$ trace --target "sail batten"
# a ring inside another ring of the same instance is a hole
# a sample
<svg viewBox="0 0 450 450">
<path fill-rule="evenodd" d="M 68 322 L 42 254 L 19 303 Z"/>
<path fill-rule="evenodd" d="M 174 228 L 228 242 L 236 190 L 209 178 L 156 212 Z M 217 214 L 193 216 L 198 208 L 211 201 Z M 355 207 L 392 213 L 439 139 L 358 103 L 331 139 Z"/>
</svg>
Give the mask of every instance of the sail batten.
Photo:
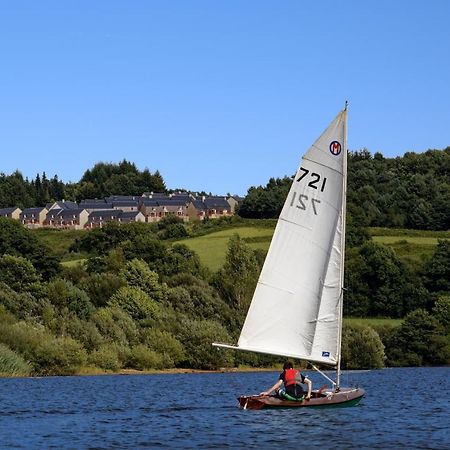
<svg viewBox="0 0 450 450">
<path fill-rule="evenodd" d="M 340 358 L 340 339 L 343 268 L 343 241 L 344 221 L 343 217 L 346 161 L 345 127 L 346 113 L 344 109 L 332 122 L 305 154 L 298 169 L 277 223 L 269 250 L 238 342 L 237 349 L 289 357 L 326 364 L 336 365 Z"/>
</svg>

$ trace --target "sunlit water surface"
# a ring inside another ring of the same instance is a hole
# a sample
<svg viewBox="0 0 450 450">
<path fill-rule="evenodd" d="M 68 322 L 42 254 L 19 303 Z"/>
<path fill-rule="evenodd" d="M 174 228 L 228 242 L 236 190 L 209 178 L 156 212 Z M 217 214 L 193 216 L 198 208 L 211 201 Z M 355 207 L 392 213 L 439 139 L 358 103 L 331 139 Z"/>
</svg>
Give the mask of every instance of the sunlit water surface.
<svg viewBox="0 0 450 450">
<path fill-rule="evenodd" d="M 56 377 L 0 380 L 0 448 L 37 449 L 208 448 L 277 448 L 296 449 L 411 448 L 450 449 L 450 368 L 404 368 L 344 373 L 342 385 L 358 385 L 366 389 L 367 394 L 359 406 L 350 408 L 328 409 L 263 410 L 257 411 L 242 410 L 237 407 L 236 396 L 242 394 L 252 394 L 268 388 L 276 381 L 278 374 L 273 372 L 247 373 L 182 374 L 79 377 Z M 316 388 L 323 384 L 323 379 L 316 373 L 310 376 Z"/>
</svg>

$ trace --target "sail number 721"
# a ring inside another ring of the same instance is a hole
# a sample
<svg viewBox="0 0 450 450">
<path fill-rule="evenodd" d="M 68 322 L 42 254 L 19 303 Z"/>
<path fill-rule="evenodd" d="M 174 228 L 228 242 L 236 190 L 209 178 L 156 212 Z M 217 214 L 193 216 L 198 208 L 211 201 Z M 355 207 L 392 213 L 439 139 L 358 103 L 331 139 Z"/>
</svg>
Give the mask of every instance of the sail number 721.
<svg viewBox="0 0 450 450">
<path fill-rule="evenodd" d="M 322 178 L 320 174 L 314 172 L 310 172 L 309 170 L 302 167 L 300 167 L 300 171 L 302 172 L 296 180 L 297 182 L 301 182 L 309 173 L 309 177 L 305 180 L 307 182 L 309 178 L 308 187 L 318 190 L 316 189 L 319 189 L 318 183 L 320 186 L 320 191 L 322 192 L 324 191 L 327 179 L 326 177 L 323 177 L 321 185 L 320 182 L 321 178 Z"/>
<path fill-rule="evenodd" d="M 313 198 L 309 199 L 308 195 L 300 194 L 297 200 L 296 208 L 297 208 L 304 211 L 307 209 L 307 204 L 310 199 L 314 215 L 317 215 L 317 204 L 321 204 L 320 200 Z M 294 190 L 290 205 L 291 207 L 294 206 L 297 194 Z"/>
<path fill-rule="evenodd" d="M 299 175 L 295 181 L 299 183 L 303 181 L 306 182 L 308 187 L 323 192 L 325 188 L 327 179 L 326 177 L 322 177 L 319 173 L 311 172 L 303 167 L 300 167 L 299 171 Z M 295 203 L 295 207 L 306 212 L 308 204 L 310 204 L 312 208 L 314 215 L 318 215 L 317 209 L 317 205 L 321 203 L 318 199 L 310 197 L 304 194 L 300 194 L 297 199 L 297 193 L 294 190 L 290 205 L 292 207 Z"/>
</svg>

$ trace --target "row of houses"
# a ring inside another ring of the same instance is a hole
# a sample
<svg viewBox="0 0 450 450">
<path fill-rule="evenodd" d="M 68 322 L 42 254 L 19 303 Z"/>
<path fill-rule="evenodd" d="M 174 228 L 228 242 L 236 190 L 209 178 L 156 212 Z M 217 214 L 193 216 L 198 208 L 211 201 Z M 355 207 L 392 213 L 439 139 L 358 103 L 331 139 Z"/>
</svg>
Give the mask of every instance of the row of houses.
<svg viewBox="0 0 450 450">
<path fill-rule="evenodd" d="M 211 219 L 233 215 L 237 206 L 242 199 L 238 196 L 226 197 L 205 197 L 183 192 L 171 194 L 155 193 L 151 192 L 138 196 L 112 196 L 101 199 L 88 199 L 82 200 L 78 203 L 63 200 L 49 204 L 43 207 L 26 208 L 22 210 L 17 207 L 0 209 L 0 217 L 7 217 L 21 221 L 24 225 L 30 228 L 49 227 L 60 228 L 83 229 L 102 227 L 105 222 L 114 221 L 119 223 L 142 222 L 156 222 L 167 216 L 175 216 L 186 222 L 194 220 L 203 220 L 207 217 Z"/>
</svg>

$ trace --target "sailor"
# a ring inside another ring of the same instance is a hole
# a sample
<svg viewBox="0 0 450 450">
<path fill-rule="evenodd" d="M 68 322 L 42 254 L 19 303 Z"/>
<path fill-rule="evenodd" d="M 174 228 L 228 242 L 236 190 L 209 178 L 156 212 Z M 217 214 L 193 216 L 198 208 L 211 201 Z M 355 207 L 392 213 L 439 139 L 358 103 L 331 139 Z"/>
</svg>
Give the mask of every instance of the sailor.
<svg viewBox="0 0 450 450">
<path fill-rule="evenodd" d="M 274 390 L 277 397 L 284 399 L 295 400 L 300 400 L 302 399 L 309 400 L 311 396 L 312 382 L 299 371 L 293 368 L 293 365 L 291 361 L 286 361 L 283 366 L 283 371 L 280 375 L 279 380 L 268 390 L 259 394 L 263 396 L 269 396 Z M 308 391 L 305 398 L 305 393 L 301 384 L 306 384 L 308 387 Z M 284 389 L 280 386 L 284 385 Z"/>
</svg>

